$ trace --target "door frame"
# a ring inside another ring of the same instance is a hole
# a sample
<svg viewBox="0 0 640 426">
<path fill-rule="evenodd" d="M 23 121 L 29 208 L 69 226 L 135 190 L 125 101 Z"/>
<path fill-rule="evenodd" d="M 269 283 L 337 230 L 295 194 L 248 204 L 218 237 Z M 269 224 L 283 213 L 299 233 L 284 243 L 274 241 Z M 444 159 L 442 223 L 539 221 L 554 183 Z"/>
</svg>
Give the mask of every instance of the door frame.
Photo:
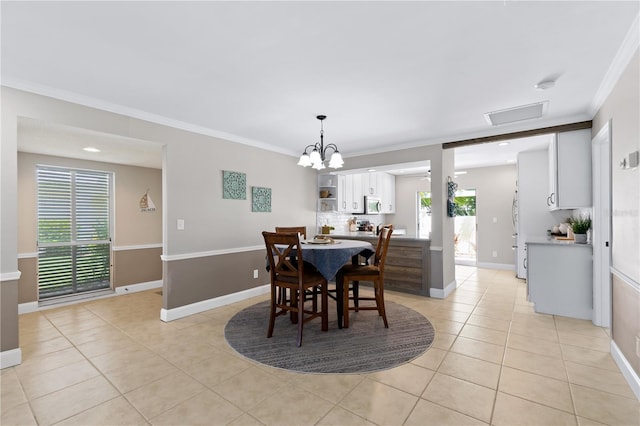
<svg viewBox="0 0 640 426">
<path fill-rule="evenodd" d="M 611 251 L 612 247 L 611 234 L 612 223 L 611 216 L 612 207 L 611 202 L 611 158 L 612 137 L 611 120 L 609 120 L 598 132 L 592 140 L 592 150 L 593 210 L 592 214 L 593 218 L 592 236 L 593 256 L 593 323 L 598 326 L 610 328 L 611 324 L 612 298 L 611 293 Z"/>
</svg>

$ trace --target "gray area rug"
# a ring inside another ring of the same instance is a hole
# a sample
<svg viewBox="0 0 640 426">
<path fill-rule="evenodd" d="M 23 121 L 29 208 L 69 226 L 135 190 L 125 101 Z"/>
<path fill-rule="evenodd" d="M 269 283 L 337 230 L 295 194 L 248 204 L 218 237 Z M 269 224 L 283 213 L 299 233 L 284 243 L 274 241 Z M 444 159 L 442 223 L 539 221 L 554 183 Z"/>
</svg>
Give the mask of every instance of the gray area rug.
<svg viewBox="0 0 640 426">
<path fill-rule="evenodd" d="M 297 326 L 291 323 L 288 316 L 277 317 L 272 338 L 266 338 L 269 318 L 269 302 L 265 301 L 246 308 L 230 319 L 225 328 L 225 337 L 230 346 L 240 354 L 250 359 L 273 367 L 307 373 L 364 373 L 389 369 L 407 362 L 423 354 L 432 344 L 435 333 L 434 328 L 427 318 L 415 311 L 399 304 L 385 301 L 389 328 L 385 328 L 381 317 L 374 311 L 350 312 L 350 327 L 346 329 L 338 329 L 334 303 L 329 302 L 329 330 L 322 333 L 320 317 L 306 323 L 303 332 L 302 346 L 298 348 L 296 344 Z"/>
</svg>

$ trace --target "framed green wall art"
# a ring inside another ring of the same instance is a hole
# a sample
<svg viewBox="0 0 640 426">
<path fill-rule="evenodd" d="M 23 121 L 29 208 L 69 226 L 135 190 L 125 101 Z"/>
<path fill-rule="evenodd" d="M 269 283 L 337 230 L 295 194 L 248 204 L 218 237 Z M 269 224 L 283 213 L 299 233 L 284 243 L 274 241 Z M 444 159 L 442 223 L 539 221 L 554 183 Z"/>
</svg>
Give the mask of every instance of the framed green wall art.
<svg viewBox="0 0 640 426">
<path fill-rule="evenodd" d="M 223 199 L 237 199 L 246 200 L 246 174 L 241 172 L 227 171 L 223 171 Z"/>
<path fill-rule="evenodd" d="M 252 212 L 271 212 L 271 188 L 256 187 L 252 187 Z"/>
</svg>

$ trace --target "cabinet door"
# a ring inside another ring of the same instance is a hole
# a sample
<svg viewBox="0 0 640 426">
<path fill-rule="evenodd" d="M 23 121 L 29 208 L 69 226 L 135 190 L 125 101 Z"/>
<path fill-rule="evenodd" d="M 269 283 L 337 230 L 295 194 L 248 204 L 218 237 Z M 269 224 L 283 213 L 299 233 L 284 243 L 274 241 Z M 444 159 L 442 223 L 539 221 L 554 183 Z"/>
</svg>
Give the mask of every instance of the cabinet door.
<svg viewBox="0 0 640 426">
<path fill-rule="evenodd" d="M 592 206 L 592 162 L 591 133 L 590 129 L 559 133 L 557 137 L 557 146 L 556 151 L 557 157 L 556 188 L 557 196 L 556 207 L 562 209 L 588 208 Z"/>
<path fill-rule="evenodd" d="M 340 212 L 347 212 L 351 211 L 348 208 L 347 193 L 351 191 L 347 191 L 347 176 L 343 175 L 337 175 L 337 204 L 338 202 L 337 210 Z"/>
<path fill-rule="evenodd" d="M 547 206 L 552 210 L 557 209 L 558 194 L 557 193 L 557 169 L 558 165 L 557 146 L 557 134 L 553 136 L 553 137 L 549 145 L 548 150 L 549 168 L 548 172 L 548 176 L 549 194 L 547 200 Z"/>
<path fill-rule="evenodd" d="M 385 173 L 381 173 L 380 185 L 381 187 L 380 194 L 383 207 L 382 213 L 395 213 L 396 208 L 395 195 L 395 176 L 390 174 Z"/>
<path fill-rule="evenodd" d="M 549 196 L 547 204 L 551 210 L 565 209 L 588 208 L 592 206 L 591 133 L 589 129 L 557 133 L 549 146 Z"/>
<path fill-rule="evenodd" d="M 352 190 L 352 196 L 351 200 L 352 204 L 352 212 L 359 212 L 364 211 L 364 196 L 362 182 L 362 175 L 360 174 L 348 175 L 351 176 L 352 184 L 351 186 Z"/>
<path fill-rule="evenodd" d="M 363 183 L 363 195 L 368 196 L 381 196 L 381 184 L 380 180 L 381 180 L 382 173 L 370 172 L 370 173 L 362 175 Z"/>
</svg>

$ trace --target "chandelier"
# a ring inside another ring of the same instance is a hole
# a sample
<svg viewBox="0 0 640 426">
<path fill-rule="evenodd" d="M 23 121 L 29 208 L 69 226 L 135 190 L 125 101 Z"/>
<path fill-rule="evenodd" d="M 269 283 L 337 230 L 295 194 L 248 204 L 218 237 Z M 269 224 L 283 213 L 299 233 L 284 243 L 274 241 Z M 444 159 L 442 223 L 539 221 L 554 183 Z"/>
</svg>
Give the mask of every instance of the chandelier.
<svg viewBox="0 0 640 426">
<path fill-rule="evenodd" d="M 328 148 L 329 149 L 333 150 L 328 166 L 335 169 L 342 167 L 344 163 L 341 154 L 340 154 L 336 145 L 332 143 L 324 146 L 323 135 L 323 121 L 327 117 L 324 115 L 318 115 L 316 118 L 320 121 L 321 125 L 320 138 L 320 142 L 310 145 L 306 147 L 297 164 L 304 167 L 310 166 L 317 170 L 321 170 L 325 168 L 325 160 Z M 307 152 L 311 147 L 312 149 L 310 153 Z"/>
</svg>

